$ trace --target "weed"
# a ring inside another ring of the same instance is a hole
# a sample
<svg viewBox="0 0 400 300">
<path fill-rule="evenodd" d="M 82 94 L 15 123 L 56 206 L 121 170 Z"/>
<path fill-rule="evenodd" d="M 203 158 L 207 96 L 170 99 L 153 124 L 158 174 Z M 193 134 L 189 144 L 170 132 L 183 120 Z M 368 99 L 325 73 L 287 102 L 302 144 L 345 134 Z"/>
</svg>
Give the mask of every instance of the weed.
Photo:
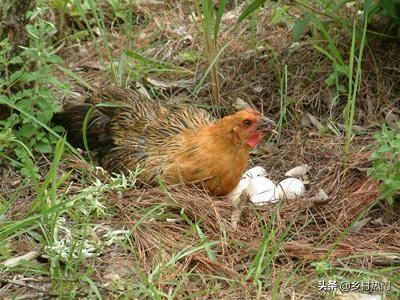
<svg viewBox="0 0 400 300">
<path fill-rule="evenodd" d="M 355 79 L 353 79 L 353 67 L 355 55 L 356 27 L 354 23 L 353 30 L 352 44 L 351 48 L 349 64 L 348 69 L 348 94 L 347 101 L 344 113 L 345 125 L 346 132 L 345 139 L 345 146 L 344 150 L 346 157 L 349 153 L 350 143 L 352 138 L 352 134 L 353 124 L 355 112 L 355 104 L 358 93 L 360 83 L 361 71 L 361 67 L 366 35 L 367 21 L 364 22 L 364 27 L 360 44 L 359 53 L 357 58 L 356 67 Z"/>
<path fill-rule="evenodd" d="M 58 138 L 54 135 L 48 135 L 43 125 L 49 124 L 53 114 L 59 108 L 50 86 L 51 85 L 57 89 L 66 92 L 68 87 L 56 79 L 51 73 L 52 67 L 60 63 L 61 59 L 57 55 L 52 54 L 51 37 L 55 32 L 55 26 L 43 18 L 46 11 L 45 5 L 39 5 L 28 14 L 31 23 L 25 27 L 29 36 L 29 45 L 22 47 L 20 54 L 10 58 L 11 49 L 7 39 L 0 42 L 0 67 L 5 71 L 0 73 L 0 103 L 5 104 L 12 108 L 11 115 L 5 120 L 0 121 L 0 127 L 2 131 L 2 143 L 0 147 L 3 151 L 2 157 L 9 160 L 11 164 L 21 170 L 22 174 L 36 183 L 40 176 L 32 154 L 40 153 L 44 154 L 51 153 Z M 10 152 L 16 155 L 16 161 L 10 156 Z M 61 128 L 54 128 L 55 131 L 61 132 Z"/>
<path fill-rule="evenodd" d="M 383 125 L 382 132 L 375 135 L 379 148 L 371 155 L 372 163 L 372 168 L 370 172 L 370 176 L 381 181 L 380 187 L 382 191 L 381 197 L 387 200 L 390 205 L 392 205 L 400 190 L 400 133 L 396 130 L 390 129 Z"/>
</svg>

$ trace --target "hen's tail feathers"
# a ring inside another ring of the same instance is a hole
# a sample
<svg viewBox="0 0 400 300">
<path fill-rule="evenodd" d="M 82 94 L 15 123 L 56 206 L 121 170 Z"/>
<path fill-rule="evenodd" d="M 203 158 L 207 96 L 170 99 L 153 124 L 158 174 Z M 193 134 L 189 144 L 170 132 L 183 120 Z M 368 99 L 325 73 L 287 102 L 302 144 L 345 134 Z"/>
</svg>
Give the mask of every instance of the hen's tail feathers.
<svg viewBox="0 0 400 300">
<path fill-rule="evenodd" d="M 85 118 L 89 111 L 93 106 L 89 104 L 83 104 L 81 105 L 75 105 L 67 107 L 61 112 L 57 113 L 53 116 L 52 121 L 55 125 L 60 125 L 64 127 L 67 133 L 67 139 L 69 143 L 78 148 L 84 149 L 83 136 L 82 131 Z M 88 124 L 87 122 L 86 136 L 89 148 L 91 150 L 110 147 L 112 141 L 110 136 L 109 129 L 110 118 L 96 109 L 93 109 L 90 114 Z"/>
</svg>

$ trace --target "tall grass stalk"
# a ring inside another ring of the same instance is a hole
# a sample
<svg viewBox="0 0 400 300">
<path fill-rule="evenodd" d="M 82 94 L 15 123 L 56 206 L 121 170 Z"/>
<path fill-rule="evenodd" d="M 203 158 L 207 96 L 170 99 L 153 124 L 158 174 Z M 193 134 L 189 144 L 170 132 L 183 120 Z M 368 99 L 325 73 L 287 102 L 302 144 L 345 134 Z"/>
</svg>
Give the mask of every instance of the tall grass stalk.
<svg viewBox="0 0 400 300">
<path fill-rule="evenodd" d="M 108 38 L 108 34 L 105 28 L 104 18 L 104 14 L 101 8 L 97 6 L 97 3 L 93 0 L 88 0 L 88 3 L 100 33 L 101 39 L 105 48 L 107 57 L 104 57 L 101 50 L 100 44 L 98 40 L 86 13 L 80 1 L 74 1 L 86 26 L 96 46 L 98 53 L 103 65 L 106 65 L 106 60 L 108 64 L 111 71 L 111 75 L 114 82 L 116 81 L 117 77 L 117 73 L 114 65 L 110 47 L 109 46 Z"/>
<path fill-rule="evenodd" d="M 346 135 L 345 136 L 345 148 L 344 150 L 346 158 L 349 154 L 349 150 L 352 137 L 352 133 L 355 110 L 355 106 L 357 95 L 359 90 L 361 73 L 361 67 L 364 48 L 365 44 L 366 34 L 368 15 L 366 13 L 364 24 L 360 46 L 357 61 L 355 78 L 353 83 L 353 73 L 355 54 L 356 30 L 356 24 L 354 20 L 353 29 L 352 42 L 350 56 L 350 60 L 348 68 L 348 90 L 347 101 L 344 114 Z"/>
<path fill-rule="evenodd" d="M 127 59 L 126 58 L 126 51 L 132 51 L 133 49 L 131 34 L 132 34 L 133 25 L 132 21 L 133 17 L 133 8 L 135 0 L 130 0 L 127 2 L 128 8 L 125 21 L 124 22 L 124 32 L 127 43 L 125 47 L 125 51 L 122 51 L 122 53 L 118 62 L 117 71 L 117 80 L 120 84 L 122 86 L 128 86 L 128 75 L 129 71 L 126 70 Z"/>
<path fill-rule="evenodd" d="M 277 126 L 277 133 L 278 131 L 277 137 L 277 141 L 279 142 L 281 137 L 282 127 L 284 120 L 285 122 L 286 112 L 286 101 L 287 97 L 288 77 L 288 73 L 287 66 L 285 63 L 283 78 L 280 79 L 280 115 Z"/>
<path fill-rule="evenodd" d="M 202 31 L 204 35 L 205 48 L 206 56 L 208 62 L 211 67 L 211 80 L 212 102 L 214 106 L 219 106 L 220 102 L 220 85 L 218 71 L 218 64 L 215 60 L 219 51 L 218 37 L 220 29 L 220 25 L 222 18 L 223 13 L 227 4 L 227 0 L 223 0 L 219 1 L 218 8 L 217 12 L 215 14 L 214 7 L 214 1 L 210 0 L 194 0 L 195 5 L 197 14 L 201 19 Z"/>
</svg>

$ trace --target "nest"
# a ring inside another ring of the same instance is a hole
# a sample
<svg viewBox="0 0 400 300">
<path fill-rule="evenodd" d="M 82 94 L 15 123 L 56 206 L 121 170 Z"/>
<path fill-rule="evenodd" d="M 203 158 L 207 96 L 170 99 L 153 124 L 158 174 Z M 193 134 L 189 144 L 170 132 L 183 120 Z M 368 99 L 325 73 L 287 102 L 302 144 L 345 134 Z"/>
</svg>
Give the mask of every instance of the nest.
<svg viewBox="0 0 400 300">
<path fill-rule="evenodd" d="M 376 200 L 380 193 L 377 181 L 371 180 L 363 170 L 371 153 L 353 150 L 347 161 L 343 161 L 342 147 L 335 138 L 323 137 L 316 139 L 310 139 L 301 146 L 285 141 L 289 147 L 281 150 L 282 165 L 294 164 L 292 152 L 300 148 L 308 154 L 313 163 L 312 178 L 306 195 L 302 198 L 286 200 L 281 203 L 258 206 L 248 203 L 241 215 L 238 228 L 234 229 L 230 222 L 234 206 L 225 200 L 212 198 L 204 191 L 185 188 L 175 188 L 167 192 L 157 188 L 146 190 L 129 190 L 121 194 L 107 193 L 107 204 L 113 207 L 118 213 L 111 223 L 119 228 L 133 228 L 133 239 L 135 247 L 138 251 L 140 264 L 147 271 L 153 270 L 157 264 L 168 262 L 177 253 L 182 253 L 199 245 L 203 242 L 218 242 L 211 247 L 216 257 L 211 257 L 205 248 L 187 255 L 177 263 L 175 276 L 181 276 L 182 272 L 195 272 L 202 275 L 221 276 L 232 279 L 245 278 L 255 256 L 265 241 L 266 234 L 273 230 L 273 239 L 268 246 L 268 251 L 275 256 L 273 268 L 275 272 L 289 274 L 301 265 L 310 267 L 313 262 L 326 261 L 335 266 L 349 265 L 355 267 L 367 266 L 371 269 L 375 268 L 374 261 L 376 255 L 400 252 L 400 247 L 394 242 L 400 238 L 400 232 L 397 227 L 398 222 L 378 225 L 368 222 L 362 226 L 355 226 L 349 233 L 349 226 L 354 222 L 368 218 L 372 221 L 384 215 L 389 208 L 376 204 Z M 314 200 L 320 187 L 330 196 L 324 204 Z M 145 218 L 146 212 L 160 205 L 159 217 Z M 288 169 L 280 169 L 274 164 L 275 178 L 279 178 Z M 272 157 L 266 157 L 263 162 L 267 170 Z M 316 149 L 315 142 L 320 146 Z"/>
</svg>

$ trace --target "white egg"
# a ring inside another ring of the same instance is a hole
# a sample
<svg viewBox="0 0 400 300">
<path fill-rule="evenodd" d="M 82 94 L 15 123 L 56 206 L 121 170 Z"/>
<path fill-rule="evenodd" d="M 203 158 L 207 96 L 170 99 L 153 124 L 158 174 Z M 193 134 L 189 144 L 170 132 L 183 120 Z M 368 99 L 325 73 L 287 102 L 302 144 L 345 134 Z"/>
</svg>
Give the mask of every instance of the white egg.
<svg viewBox="0 0 400 300">
<path fill-rule="evenodd" d="M 274 190 L 275 186 L 274 182 L 265 177 L 256 177 L 249 180 L 249 185 L 247 189 L 249 197 L 250 196 L 251 197 L 255 195 L 263 192 L 270 191 Z"/>
<path fill-rule="evenodd" d="M 257 177 L 250 180 L 249 186 L 247 190 L 250 199 L 253 203 L 260 204 L 268 202 L 276 202 L 279 198 L 279 191 L 275 185 L 272 181 L 265 177 Z"/>
<path fill-rule="evenodd" d="M 252 196 L 251 198 L 250 196 L 250 200 L 252 203 L 260 205 L 268 203 L 274 203 L 278 201 L 279 200 L 279 196 L 277 194 L 279 190 L 275 188 L 272 190 L 266 191 Z"/>
<path fill-rule="evenodd" d="M 283 180 L 277 184 L 277 189 L 280 189 L 279 193 L 281 198 L 294 199 L 294 198 L 303 196 L 305 192 L 305 187 L 302 181 L 296 178 L 288 178 Z"/>
<path fill-rule="evenodd" d="M 261 166 L 257 166 L 247 170 L 244 174 L 244 176 L 251 177 L 249 178 L 263 177 L 267 175 L 267 174 L 266 170 L 262 167 Z"/>
<path fill-rule="evenodd" d="M 230 193 L 226 195 L 227 198 L 232 201 L 236 200 L 242 193 L 244 189 L 245 191 L 248 187 L 250 182 L 250 178 L 243 176 L 239 183 Z"/>
</svg>

